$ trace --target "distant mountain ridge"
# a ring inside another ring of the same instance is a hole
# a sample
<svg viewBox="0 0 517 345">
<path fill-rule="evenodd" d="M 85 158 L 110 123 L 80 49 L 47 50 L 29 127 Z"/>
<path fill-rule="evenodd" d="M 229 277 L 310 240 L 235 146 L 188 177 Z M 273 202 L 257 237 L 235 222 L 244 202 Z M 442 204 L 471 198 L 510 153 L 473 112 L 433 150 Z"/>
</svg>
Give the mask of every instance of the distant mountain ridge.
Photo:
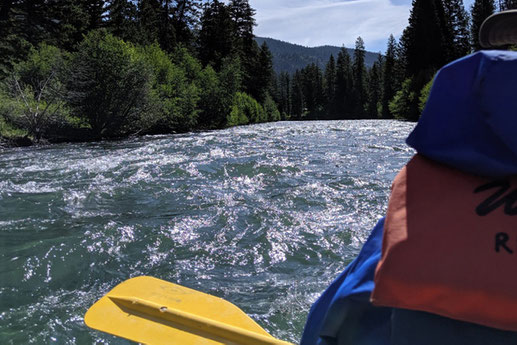
<svg viewBox="0 0 517 345">
<path fill-rule="evenodd" d="M 285 72 L 292 74 L 297 70 L 303 68 L 312 63 L 314 63 L 324 70 L 324 68 L 332 54 L 336 59 L 341 47 L 327 45 L 316 47 L 307 47 L 282 41 L 276 39 L 260 37 L 254 37 L 258 44 L 262 45 L 265 41 L 273 55 L 273 66 L 276 73 Z M 378 58 L 380 54 L 371 52 L 366 52 L 365 63 L 367 67 L 371 67 Z M 346 48 L 351 57 L 353 58 L 354 49 Z"/>
</svg>

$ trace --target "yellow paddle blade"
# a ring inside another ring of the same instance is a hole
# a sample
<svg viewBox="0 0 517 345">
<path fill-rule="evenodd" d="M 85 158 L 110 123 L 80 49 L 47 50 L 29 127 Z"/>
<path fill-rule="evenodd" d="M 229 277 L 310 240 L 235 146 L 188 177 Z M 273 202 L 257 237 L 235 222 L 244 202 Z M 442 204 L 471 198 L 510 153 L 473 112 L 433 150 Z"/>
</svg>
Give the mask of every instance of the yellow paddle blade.
<svg viewBox="0 0 517 345">
<path fill-rule="evenodd" d="M 152 345 L 158 344 L 181 345 L 218 345 L 222 344 L 243 345 L 290 345 L 271 336 L 241 310 L 231 303 L 220 298 L 152 277 L 143 276 L 130 279 L 118 285 L 91 307 L 85 315 L 85 324 L 92 328 L 137 342 Z"/>
</svg>

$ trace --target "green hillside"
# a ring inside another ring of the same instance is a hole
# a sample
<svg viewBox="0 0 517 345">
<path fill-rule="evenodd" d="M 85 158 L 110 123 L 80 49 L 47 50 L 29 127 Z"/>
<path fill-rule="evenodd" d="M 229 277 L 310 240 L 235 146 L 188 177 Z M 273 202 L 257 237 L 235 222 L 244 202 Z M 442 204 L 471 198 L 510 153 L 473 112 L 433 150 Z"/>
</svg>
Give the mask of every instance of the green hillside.
<svg viewBox="0 0 517 345">
<path fill-rule="evenodd" d="M 278 40 L 270 38 L 256 37 L 255 39 L 260 46 L 264 42 L 266 42 L 273 55 L 273 63 L 274 69 L 277 73 L 282 72 L 294 73 L 297 69 L 301 69 L 309 64 L 313 63 L 317 64 L 320 68 L 324 68 L 329 59 L 330 55 L 334 55 L 335 58 L 342 47 L 333 46 L 307 47 Z M 378 53 L 366 52 L 365 63 L 367 67 L 371 67 L 378 58 L 379 54 Z M 351 56 L 353 56 L 353 49 L 346 48 Z"/>
</svg>

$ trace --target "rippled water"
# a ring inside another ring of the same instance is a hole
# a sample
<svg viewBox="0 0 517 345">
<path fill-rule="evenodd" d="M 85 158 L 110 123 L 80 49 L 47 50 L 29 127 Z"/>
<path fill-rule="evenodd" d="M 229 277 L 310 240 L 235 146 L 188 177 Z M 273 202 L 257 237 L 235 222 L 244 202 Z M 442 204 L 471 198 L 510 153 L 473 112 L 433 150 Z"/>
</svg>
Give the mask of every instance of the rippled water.
<svg viewBox="0 0 517 345">
<path fill-rule="evenodd" d="M 327 285 L 357 254 L 372 227 L 385 211 L 391 180 L 413 153 L 403 142 L 413 125 L 394 121 L 333 121 L 264 124 L 211 132 L 141 138 L 127 141 L 89 144 L 65 144 L 46 147 L 0 151 L 0 338 L 2 344 L 125 344 L 129 342 L 87 329 L 82 318 L 88 307 L 115 285 L 132 276 L 150 275 L 222 297 L 239 306 L 275 336 L 295 342 L 299 340 L 309 307 Z"/>
</svg>

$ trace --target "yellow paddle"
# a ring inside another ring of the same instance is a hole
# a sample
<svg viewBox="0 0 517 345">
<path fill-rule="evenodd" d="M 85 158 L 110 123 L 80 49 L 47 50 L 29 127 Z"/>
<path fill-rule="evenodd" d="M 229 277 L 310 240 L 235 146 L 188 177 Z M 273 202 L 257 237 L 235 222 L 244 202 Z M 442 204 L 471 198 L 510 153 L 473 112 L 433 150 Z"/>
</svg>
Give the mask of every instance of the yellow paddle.
<svg viewBox="0 0 517 345">
<path fill-rule="evenodd" d="M 158 344 L 181 345 L 218 345 L 222 344 L 243 345 L 293 345 L 277 339 L 270 335 L 240 309 L 228 301 L 178 285 L 151 277 L 142 276 L 126 280 L 114 288 L 92 306 L 85 315 L 85 324 L 92 328 L 137 342 L 152 345 Z"/>
</svg>

